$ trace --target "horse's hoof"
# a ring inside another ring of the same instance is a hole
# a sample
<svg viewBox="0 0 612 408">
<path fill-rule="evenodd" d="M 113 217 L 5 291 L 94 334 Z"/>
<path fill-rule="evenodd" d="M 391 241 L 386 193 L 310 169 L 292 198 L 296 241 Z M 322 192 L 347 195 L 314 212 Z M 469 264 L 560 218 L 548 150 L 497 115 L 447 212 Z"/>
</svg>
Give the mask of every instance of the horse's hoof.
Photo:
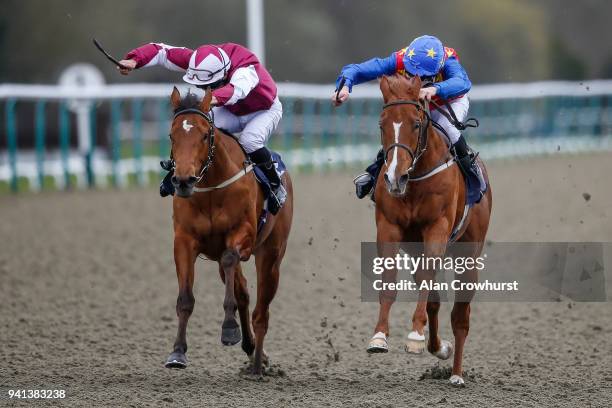
<svg viewBox="0 0 612 408">
<path fill-rule="evenodd" d="M 451 385 L 458 388 L 463 388 L 465 387 L 465 383 L 462 377 L 457 375 L 452 375 L 449 380 Z"/>
<path fill-rule="evenodd" d="M 433 355 L 442 360 L 446 360 L 450 358 L 453 353 L 454 349 L 454 348 L 451 342 L 445 340 L 441 340 L 440 345 L 440 349 L 436 352 L 432 353 Z"/>
<path fill-rule="evenodd" d="M 187 367 L 187 360 L 185 354 L 180 352 L 173 352 L 168 358 L 165 364 L 165 368 L 170 368 L 183 369 Z"/>
<path fill-rule="evenodd" d="M 249 372 L 241 376 L 245 379 L 249 381 L 260 382 L 268 382 L 269 380 L 268 378 L 264 377 L 263 373 L 259 373 L 257 374 L 253 372 Z"/>
<path fill-rule="evenodd" d="M 384 353 L 388 352 L 388 343 L 385 334 L 381 332 L 377 332 L 372 338 L 369 343 L 366 351 L 369 353 Z"/>
<path fill-rule="evenodd" d="M 240 342 L 242 338 L 240 328 L 236 323 L 235 327 L 230 326 L 228 327 L 222 327 L 221 341 L 223 345 L 228 346 L 232 346 Z"/>
<path fill-rule="evenodd" d="M 270 363 L 270 361 L 269 357 L 266 352 L 265 349 L 263 349 L 262 354 L 262 366 L 265 367 L 269 367 Z M 248 355 L 251 365 L 254 365 L 255 359 L 255 352 L 254 352 L 249 355 Z"/>
<path fill-rule="evenodd" d="M 422 335 L 415 331 L 411 331 L 408 336 L 405 346 L 405 352 L 412 354 L 421 354 L 424 352 L 426 344 L 425 337 L 426 336 Z"/>
</svg>

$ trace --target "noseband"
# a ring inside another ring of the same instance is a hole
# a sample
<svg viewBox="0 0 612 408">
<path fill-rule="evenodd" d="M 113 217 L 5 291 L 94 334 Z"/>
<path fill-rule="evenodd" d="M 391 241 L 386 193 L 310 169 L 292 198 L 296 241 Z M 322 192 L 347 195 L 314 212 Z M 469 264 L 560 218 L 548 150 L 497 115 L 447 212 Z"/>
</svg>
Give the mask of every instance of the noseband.
<svg viewBox="0 0 612 408">
<path fill-rule="evenodd" d="M 414 152 L 408 145 L 401 143 L 392 143 L 384 152 L 384 161 L 386 165 L 388 154 L 393 148 L 400 148 L 406 150 L 411 157 L 412 163 L 407 172 L 409 174 L 413 171 L 418 161 L 427 149 L 427 145 L 428 139 L 427 134 L 427 130 L 431 120 L 429 114 L 418 101 L 408 100 L 398 100 L 387 103 L 383 106 L 383 110 L 387 109 L 394 106 L 405 105 L 412 105 L 416 107 L 418 112 L 423 112 L 426 120 L 424 124 L 421 122 L 420 129 L 416 150 Z M 382 143 L 382 134 L 383 130 L 381 126 L 381 145 Z"/>
<path fill-rule="evenodd" d="M 196 183 L 200 182 L 205 176 L 209 168 L 211 167 L 215 152 L 215 136 L 214 117 L 198 109 L 194 108 L 189 108 L 177 111 L 174 114 L 173 120 L 180 116 L 184 114 L 196 114 L 202 117 L 206 120 L 209 125 L 209 130 L 206 136 L 209 141 L 209 148 L 207 158 L 203 165 L 199 174 L 197 178 Z"/>
</svg>

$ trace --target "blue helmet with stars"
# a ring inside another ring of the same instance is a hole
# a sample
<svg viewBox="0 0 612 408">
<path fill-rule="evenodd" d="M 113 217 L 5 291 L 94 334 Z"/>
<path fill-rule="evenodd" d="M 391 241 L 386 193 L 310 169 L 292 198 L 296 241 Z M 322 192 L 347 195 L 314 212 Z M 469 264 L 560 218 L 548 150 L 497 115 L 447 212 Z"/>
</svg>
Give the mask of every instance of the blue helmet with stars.
<svg viewBox="0 0 612 408">
<path fill-rule="evenodd" d="M 422 77 L 433 76 L 437 74 L 444 64 L 445 58 L 444 48 L 442 42 L 436 37 L 429 35 L 425 35 L 415 38 L 406 49 L 403 58 L 404 68 L 408 73 Z"/>
</svg>

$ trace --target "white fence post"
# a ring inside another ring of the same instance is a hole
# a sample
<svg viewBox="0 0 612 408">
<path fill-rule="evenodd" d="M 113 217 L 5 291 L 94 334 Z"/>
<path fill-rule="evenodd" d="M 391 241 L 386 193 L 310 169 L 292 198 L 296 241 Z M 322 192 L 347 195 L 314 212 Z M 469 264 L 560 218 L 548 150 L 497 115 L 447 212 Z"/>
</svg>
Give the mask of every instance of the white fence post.
<svg viewBox="0 0 612 408">
<path fill-rule="evenodd" d="M 247 16 L 247 44 L 251 51 L 253 51 L 260 61 L 261 63 L 265 65 L 265 39 L 264 16 L 264 7 L 263 0 L 246 0 Z"/>
</svg>

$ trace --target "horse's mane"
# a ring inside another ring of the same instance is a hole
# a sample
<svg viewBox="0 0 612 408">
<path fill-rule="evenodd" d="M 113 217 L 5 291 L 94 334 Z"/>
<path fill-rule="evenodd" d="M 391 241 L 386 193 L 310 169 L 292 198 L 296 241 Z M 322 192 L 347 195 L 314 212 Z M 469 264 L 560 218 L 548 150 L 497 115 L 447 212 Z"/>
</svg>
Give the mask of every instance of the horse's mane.
<svg viewBox="0 0 612 408">
<path fill-rule="evenodd" d="M 385 76 L 385 80 L 387 81 L 388 87 L 385 87 L 381 82 L 381 89 L 383 93 L 387 93 L 387 96 L 393 96 L 399 99 L 418 99 L 420 87 L 421 86 L 420 81 L 417 77 L 408 78 L 404 75 L 396 73 L 395 75 Z"/>
<path fill-rule="evenodd" d="M 179 105 L 175 108 L 174 113 L 176 113 L 182 110 L 189 109 L 199 109 L 202 101 L 202 98 L 198 95 L 189 91 L 188 91 L 186 95 L 181 98 Z"/>
<path fill-rule="evenodd" d="M 197 94 L 189 91 L 186 95 L 182 97 L 178 106 L 174 110 L 175 114 L 180 111 L 187 109 L 200 109 L 200 105 L 203 99 Z M 240 148 L 248 158 L 248 155 L 241 144 L 238 141 L 238 137 L 224 128 L 215 127 L 217 131 L 233 140 Z"/>
</svg>

